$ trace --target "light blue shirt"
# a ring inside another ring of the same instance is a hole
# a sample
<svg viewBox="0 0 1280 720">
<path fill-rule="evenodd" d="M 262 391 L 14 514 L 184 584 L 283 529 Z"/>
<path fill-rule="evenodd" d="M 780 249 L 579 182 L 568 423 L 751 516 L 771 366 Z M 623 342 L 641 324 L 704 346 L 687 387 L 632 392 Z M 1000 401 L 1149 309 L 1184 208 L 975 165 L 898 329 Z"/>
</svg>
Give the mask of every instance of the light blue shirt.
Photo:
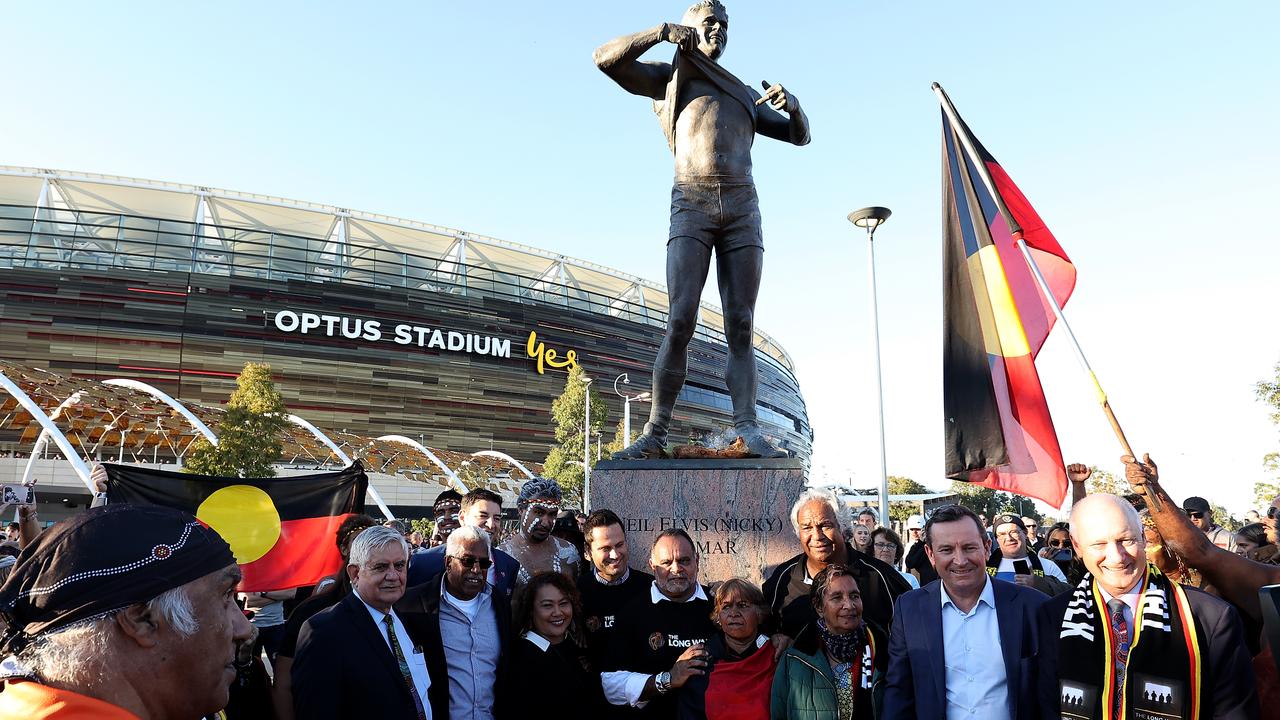
<svg viewBox="0 0 1280 720">
<path fill-rule="evenodd" d="M 945 670 L 946 720 L 1009 720 L 1011 716 L 1006 670 L 1001 649 L 1001 641 L 992 581 L 986 577 L 986 583 L 978 601 L 968 613 L 961 612 L 952 601 L 944 584 L 941 589 L 941 609 Z"/>
<path fill-rule="evenodd" d="M 463 601 L 450 595 L 442 578 L 440 612 L 439 617 L 441 636 L 448 673 L 450 720 L 493 720 L 494 693 L 497 665 L 501 650 L 490 586 L 470 601 Z"/>
</svg>

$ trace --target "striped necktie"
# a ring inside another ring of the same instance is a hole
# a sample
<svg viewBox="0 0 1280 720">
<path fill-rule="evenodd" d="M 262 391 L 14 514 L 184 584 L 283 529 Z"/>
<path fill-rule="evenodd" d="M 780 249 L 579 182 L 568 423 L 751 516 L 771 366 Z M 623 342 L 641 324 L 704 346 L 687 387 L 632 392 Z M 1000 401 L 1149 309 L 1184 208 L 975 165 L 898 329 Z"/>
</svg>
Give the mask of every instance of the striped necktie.
<svg viewBox="0 0 1280 720">
<path fill-rule="evenodd" d="M 407 660 L 401 649 L 394 626 L 392 614 L 388 613 L 384 615 L 383 622 L 386 626 L 389 643 L 394 655 L 402 676 L 413 699 L 418 719 L 426 720 L 426 716 L 420 695 L 416 689 Z"/>
<path fill-rule="evenodd" d="M 1114 658 L 1114 687 L 1113 718 L 1123 718 L 1123 694 L 1127 662 L 1131 643 L 1129 629 L 1124 615 L 1125 603 L 1118 599 L 1113 599 L 1107 602 L 1110 613 L 1111 629 L 1116 642 Z"/>
</svg>

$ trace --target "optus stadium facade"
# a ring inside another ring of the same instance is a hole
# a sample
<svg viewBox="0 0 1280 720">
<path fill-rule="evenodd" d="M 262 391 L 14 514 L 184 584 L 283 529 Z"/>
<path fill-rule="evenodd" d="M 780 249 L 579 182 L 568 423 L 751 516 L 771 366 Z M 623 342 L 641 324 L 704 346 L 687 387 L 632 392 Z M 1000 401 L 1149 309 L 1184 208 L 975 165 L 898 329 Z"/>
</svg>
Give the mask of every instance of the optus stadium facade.
<svg viewBox="0 0 1280 720">
<path fill-rule="evenodd" d="M 290 410 L 324 431 L 407 436 L 433 448 L 465 452 L 496 450 L 526 462 L 541 462 L 554 440 L 550 403 L 563 390 L 566 366 L 574 362 L 591 375 L 609 407 L 606 444 L 622 414 L 622 401 L 610 389 L 617 375 L 628 373 L 631 395 L 648 389 L 648 375 L 666 323 L 667 295 L 662 286 L 601 266 L 518 244 L 413 221 L 279 198 L 128 178 L 0 166 L 0 359 L 87 380 L 136 378 L 184 402 L 217 405 L 225 402 L 245 361 L 268 362 Z M 690 354 L 688 383 L 676 408 L 674 439 L 718 433 L 731 425 L 730 402 L 722 379 L 727 355 L 719 309 L 704 304 Z M 791 359 L 777 342 L 758 330 L 755 339 L 761 377 L 758 410 L 763 429 L 802 459 L 810 454 L 812 432 Z M 31 452 L 20 433 L 0 432 L 0 453 Z M 632 403 L 633 429 L 643 422 L 649 406 Z"/>
</svg>

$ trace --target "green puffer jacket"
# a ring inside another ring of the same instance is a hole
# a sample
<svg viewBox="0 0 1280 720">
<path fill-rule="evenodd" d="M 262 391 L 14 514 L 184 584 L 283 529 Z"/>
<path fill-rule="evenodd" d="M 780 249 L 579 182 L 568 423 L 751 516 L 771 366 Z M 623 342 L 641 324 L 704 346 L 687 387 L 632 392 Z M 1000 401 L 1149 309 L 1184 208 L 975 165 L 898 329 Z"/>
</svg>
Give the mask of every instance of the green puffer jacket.
<svg viewBox="0 0 1280 720">
<path fill-rule="evenodd" d="M 806 626 L 798 635 L 794 644 L 783 656 L 776 671 L 771 692 L 771 720 L 874 720 L 881 715 L 884 692 L 884 681 L 888 658 L 888 642 L 885 633 L 868 621 L 867 627 L 873 643 L 873 666 L 870 715 L 856 715 L 849 719 L 840 715 L 833 672 L 821 644 L 818 628 L 812 624 Z"/>
</svg>

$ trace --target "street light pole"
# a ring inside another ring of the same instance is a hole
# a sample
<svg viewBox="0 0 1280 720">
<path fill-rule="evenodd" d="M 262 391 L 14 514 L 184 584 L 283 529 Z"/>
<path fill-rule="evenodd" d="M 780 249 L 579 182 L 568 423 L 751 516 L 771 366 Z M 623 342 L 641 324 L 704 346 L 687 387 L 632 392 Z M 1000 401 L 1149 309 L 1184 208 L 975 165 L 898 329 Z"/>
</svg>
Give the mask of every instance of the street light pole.
<svg viewBox="0 0 1280 720">
<path fill-rule="evenodd" d="M 880 482 L 880 514 L 881 522 L 887 524 L 889 520 L 889 495 L 887 477 L 882 379 L 878 322 L 878 309 L 875 267 L 874 234 L 879 225 L 884 223 L 892 213 L 887 207 L 868 207 L 850 213 L 848 219 L 857 226 L 867 230 L 869 260 L 868 269 L 877 404 L 879 440 Z"/>
<path fill-rule="evenodd" d="M 584 445 L 583 468 L 584 472 L 583 499 L 583 511 L 590 513 L 590 473 L 591 469 L 590 460 L 590 385 L 593 379 L 584 375 L 580 378 L 584 384 L 585 395 L 584 400 L 585 411 L 584 426 Z"/>
<path fill-rule="evenodd" d="M 629 406 L 630 402 L 647 400 L 650 396 L 650 392 L 647 391 L 634 396 L 629 396 L 620 391 L 618 387 L 619 380 L 625 385 L 629 385 L 629 378 L 627 372 L 615 377 L 614 386 L 615 393 L 624 399 L 623 440 L 623 447 L 630 445 L 631 441 Z"/>
</svg>

